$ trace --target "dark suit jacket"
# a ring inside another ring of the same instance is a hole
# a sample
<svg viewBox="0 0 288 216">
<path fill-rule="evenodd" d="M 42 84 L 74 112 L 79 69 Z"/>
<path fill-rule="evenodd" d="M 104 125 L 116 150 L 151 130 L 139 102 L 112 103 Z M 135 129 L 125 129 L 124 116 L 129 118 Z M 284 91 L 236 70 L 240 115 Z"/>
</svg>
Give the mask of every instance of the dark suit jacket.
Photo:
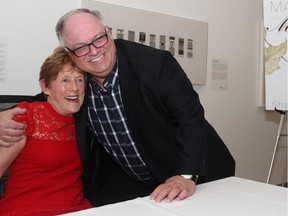
<svg viewBox="0 0 288 216">
<path fill-rule="evenodd" d="M 235 170 L 235 162 L 225 145 L 210 124 L 205 120 L 204 111 L 199 101 L 198 95 L 194 90 L 188 78 L 178 63 L 169 52 L 155 49 L 139 44 L 121 40 L 115 40 L 117 52 L 121 94 L 129 126 L 138 149 L 149 170 L 157 182 L 161 183 L 171 176 L 179 174 L 201 174 L 200 182 L 208 181 L 233 175 Z M 88 186 L 102 181 L 91 181 L 91 175 L 96 173 L 96 178 L 104 180 L 114 163 L 91 134 L 87 126 L 87 93 L 83 105 L 76 117 L 76 129 L 80 155 L 84 170 L 84 181 L 85 189 L 89 191 Z"/>
</svg>

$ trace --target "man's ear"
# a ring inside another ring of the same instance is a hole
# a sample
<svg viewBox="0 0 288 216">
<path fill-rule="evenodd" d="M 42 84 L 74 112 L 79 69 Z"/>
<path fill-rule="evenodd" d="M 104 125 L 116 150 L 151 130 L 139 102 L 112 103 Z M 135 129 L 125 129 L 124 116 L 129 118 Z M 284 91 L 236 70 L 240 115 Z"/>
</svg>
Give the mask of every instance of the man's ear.
<svg viewBox="0 0 288 216">
<path fill-rule="evenodd" d="M 39 84 L 42 90 L 42 91 L 45 95 L 49 95 L 50 93 L 49 89 L 47 88 L 43 79 L 39 81 Z"/>
<path fill-rule="evenodd" d="M 109 26 L 105 26 L 106 32 L 109 36 L 112 36 L 111 32 L 109 28 Z"/>
</svg>

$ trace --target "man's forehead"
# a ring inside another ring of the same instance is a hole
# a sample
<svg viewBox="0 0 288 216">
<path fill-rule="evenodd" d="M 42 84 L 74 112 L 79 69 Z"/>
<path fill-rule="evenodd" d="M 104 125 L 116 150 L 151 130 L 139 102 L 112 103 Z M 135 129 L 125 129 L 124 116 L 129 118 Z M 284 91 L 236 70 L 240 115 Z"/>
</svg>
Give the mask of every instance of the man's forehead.
<svg viewBox="0 0 288 216">
<path fill-rule="evenodd" d="M 96 17 L 90 14 L 86 14 L 82 13 L 83 14 L 75 14 L 69 17 L 65 22 L 62 34 L 63 39 L 68 43 L 75 42 L 86 42 L 90 40 L 100 33 L 103 32 L 104 26 L 100 20 Z"/>
<path fill-rule="evenodd" d="M 64 29 L 74 28 L 79 28 L 82 26 L 93 26 L 94 28 L 102 25 L 101 20 L 98 19 L 98 18 L 91 14 L 87 13 L 76 13 L 67 18 L 64 24 Z"/>
</svg>

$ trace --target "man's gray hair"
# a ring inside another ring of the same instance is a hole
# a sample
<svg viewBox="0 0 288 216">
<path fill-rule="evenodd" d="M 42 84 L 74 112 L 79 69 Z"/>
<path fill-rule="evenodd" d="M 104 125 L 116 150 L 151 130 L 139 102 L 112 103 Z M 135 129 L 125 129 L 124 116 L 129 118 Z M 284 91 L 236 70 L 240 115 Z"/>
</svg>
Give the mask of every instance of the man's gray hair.
<svg viewBox="0 0 288 216">
<path fill-rule="evenodd" d="M 55 32 L 56 30 L 57 37 L 60 43 L 60 45 L 64 45 L 64 43 L 62 37 L 62 33 L 66 20 L 71 16 L 78 13 L 87 13 L 91 14 L 97 18 L 101 21 L 102 21 L 102 16 L 100 12 L 96 10 L 91 10 L 84 8 L 78 8 L 80 9 L 75 9 L 71 11 L 68 12 L 61 17 L 58 21 L 55 27 Z"/>
</svg>

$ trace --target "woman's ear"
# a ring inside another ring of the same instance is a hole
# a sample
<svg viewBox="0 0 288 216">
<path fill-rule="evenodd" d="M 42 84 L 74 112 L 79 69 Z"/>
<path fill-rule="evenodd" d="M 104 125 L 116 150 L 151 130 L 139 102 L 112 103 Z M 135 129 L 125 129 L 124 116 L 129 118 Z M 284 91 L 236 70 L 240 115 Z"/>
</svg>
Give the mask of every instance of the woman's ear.
<svg viewBox="0 0 288 216">
<path fill-rule="evenodd" d="M 49 95 L 50 93 L 49 92 L 49 88 L 47 88 L 43 79 L 42 78 L 39 82 L 40 88 L 41 86 L 42 91 L 45 95 Z"/>
</svg>

